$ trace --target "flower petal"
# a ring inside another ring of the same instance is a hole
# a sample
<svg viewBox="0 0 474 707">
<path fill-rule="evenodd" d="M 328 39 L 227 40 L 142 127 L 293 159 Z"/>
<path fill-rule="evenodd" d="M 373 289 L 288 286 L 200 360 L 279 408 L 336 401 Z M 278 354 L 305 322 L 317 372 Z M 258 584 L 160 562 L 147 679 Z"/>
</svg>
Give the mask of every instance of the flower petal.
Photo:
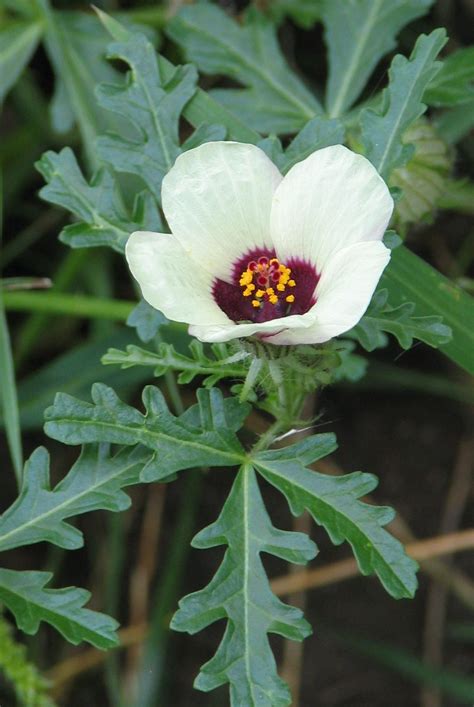
<svg viewBox="0 0 474 707">
<path fill-rule="evenodd" d="M 311 326 L 304 329 L 288 329 L 268 338 L 268 342 L 281 345 L 322 343 L 347 331 L 357 324 L 367 309 L 380 277 L 390 258 L 390 251 L 379 241 L 354 244 L 337 252 L 326 264 L 316 289 L 317 302 L 305 316 L 312 320 Z"/>
<path fill-rule="evenodd" d="M 131 272 L 140 285 L 144 299 L 150 304 L 164 313 L 169 319 L 194 324 L 210 324 L 214 325 L 232 323 L 216 304 L 212 296 L 212 276 L 193 262 L 173 235 L 149 232 L 133 232 L 126 245 L 126 256 Z"/>
<path fill-rule="evenodd" d="M 318 272 L 322 272 L 327 261 L 335 252 L 356 242 L 381 240 L 389 221 L 393 208 L 393 200 L 386 185 L 370 162 L 364 157 L 340 145 L 335 145 L 317 151 L 291 169 L 275 192 L 271 216 L 271 232 L 277 255 L 283 262 L 295 255 L 314 264 Z"/>
<path fill-rule="evenodd" d="M 257 335 L 266 340 L 273 342 L 273 335 L 277 335 L 281 332 L 292 330 L 304 329 L 311 326 L 313 319 L 306 314 L 302 315 L 292 315 L 281 318 L 258 323 L 247 323 L 237 324 L 233 323 L 221 326 L 205 325 L 193 325 L 189 327 L 189 333 L 204 342 L 225 342 L 235 338 L 242 338 Z"/>
<path fill-rule="evenodd" d="M 162 198 L 163 209 L 171 230 L 191 258 L 214 276 L 230 282 L 233 262 L 247 252 L 259 248 L 271 247 L 270 226 L 270 212 L 274 192 L 282 177 L 279 171 L 262 150 L 251 144 L 228 142 L 210 142 L 182 154 L 163 181 Z"/>
</svg>

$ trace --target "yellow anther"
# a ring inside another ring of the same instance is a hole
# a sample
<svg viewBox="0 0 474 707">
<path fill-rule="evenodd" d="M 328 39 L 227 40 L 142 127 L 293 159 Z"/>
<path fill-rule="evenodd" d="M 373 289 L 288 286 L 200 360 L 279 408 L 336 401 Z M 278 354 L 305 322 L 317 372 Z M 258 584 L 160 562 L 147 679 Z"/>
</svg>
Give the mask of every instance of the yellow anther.
<svg viewBox="0 0 474 707">
<path fill-rule="evenodd" d="M 285 285 L 281 283 L 277 284 L 277 290 L 281 292 L 283 292 L 285 289 Z"/>
<path fill-rule="evenodd" d="M 277 258 L 273 258 L 269 260 L 270 264 L 277 263 L 278 263 L 278 259 Z"/>
<path fill-rule="evenodd" d="M 276 295 L 271 295 L 269 298 L 270 303 L 274 305 L 277 304 L 278 300 L 278 296 Z"/>
<path fill-rule="evenodd" d="M 252 306 L 256 308 L 260 306 L 260 302 L 257 300 L 252 300 L 252 303 L 251 301 Z"/>
<path fill-rule="evenodd" d="M 242 294 L 243 294 L 244 297 L 247 297 L 251 295 L 252 294 L 252 290 L 251 289 L 247 287 L 248 288 L 244 290 Z"/>
<path fill-rule="evenodd" d="M 296 284 L 295 280 L 291 279 L 287 283 L 289 287 L 295 287 L 296 285 Z"/>
<path fill-rule="evenodd" d="M 255 296 L 259 298 L 263 297 L 265 293 L 265 291 L 261 289 L 260 289 L 256 291 Z"/>
<path fill-rule="evenodd" d="M 285 298 L 287 303 L 293 303 L 295 300 L 295 296 L 293 295 L 289 295 Z"/>
<path fill-rule="evenodd" d="M 266 294 L 270 296 L 273 296 L 274 294 L 274 289 L 271 287 L 270 287 L 266 289 Z"/>
</svg>

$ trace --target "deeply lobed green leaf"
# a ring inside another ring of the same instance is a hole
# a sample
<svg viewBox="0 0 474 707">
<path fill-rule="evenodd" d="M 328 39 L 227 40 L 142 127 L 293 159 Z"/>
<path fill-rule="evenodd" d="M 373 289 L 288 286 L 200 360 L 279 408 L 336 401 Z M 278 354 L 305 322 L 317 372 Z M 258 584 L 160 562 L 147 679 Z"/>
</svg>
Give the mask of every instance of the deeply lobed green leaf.
<svg viewBox="0 0 474 707">
<path fill-rule="evenodd" d="M 115 632 L 118 625 L 114 619 L 98 612 L 83 608 L 90 597 L 89 591 L 72 587 L 60 589 L 50 589 L 44 587 L 51 579 L 52 575 L 48 572 L 30 571 L 19 571 L 0 569 L 0 599 L 14 615 L 19 628 L 26 633 L 32 635 L 36 633 L 42 620 L 58 630 L 69 642 L 76 645 L 85 640 L 99 649 L 107 649 L 118 645 L 118 639 Z"/>
<path fill-rule="evenodd" d="M 122 402 L 111 388 L 101 384 L 95 384 L 92 389 L 93 404 L 80 401 L 68 395 L 58 393 L 54 405 L 45 411 L 45 431 L 51 437 L 67 444 L 77 444 L 105 442 L 127 445 L 140 444 L 154 452 L 141 474 L 141 481 L 163 480 L 180 470 L 204 466 L 228 466 L 239 465 L 243 459 L 243 450 L 235 432 L 241 427 L 248 412 L 248 405 L 240 404 L 233 398 L 224 399 L 219 389 L 198 390 L 198 403 L 177 418 L 169 411 L 163 395 L 158 388 L 147 386 L 143 392 L 143 400 L 146 410 L 145 416 L 134 408 Z"/>
<path fill-rule="evenodd" d="M 59 238 L 72 247 L 92 247 L 106 245 L 120 252 L 124 250 L 125 244 L 131 232 L 139 227 L 139 223 L 134 220 L 140 218 L 139 214 L 145 212 L 150 229 L 154 226 L 158 229 L 161 224 L 158 213 L 148 197 L 139 196 L 136 203 L 135 216 L 129 214 L 121 196 L 116 180 L 107 169 L 99 170 L 89 184 L 83 176 L 74 154 L 67 146 L 58 153 L 47 151 L 35 165 L 48 183 L 40 190 L 40 196 L 47 201 L 65 208 L 78 218 L 80 222 L 65 226 Z"/>
<path fill-rule="evenodd" d="M 422 101 L 425 90 L 441 67 L 440 63 L 435 60 L 446 42 L 446 33 L 444 29 L 436 29 L 428 35 L 420 35 L 409 59 L 401 55 L 395 55 L 389 70 L 389 84 L 382 94 L 382 106 L 379 112 L 369 108 L 363 110 L 360 120 L 361 138 L 367 156 L 382 176 L 387 179 L 393 169 L 407 162 L 412 152 L 411 147 L 403 142 L 404 132 L 426 111 L 426 105 Z"/>
<path fill-rule="evenodd" d="M 130 498 L 121 490 L 125 487 L 139 482 L 141 470 L 150 459 L 151 452 L 143 448 L 123 448 L 113 455 L 109 453 L 108 445 L 85 445 L 80 456 L 64 479 L 52 490 L 50 486 L 49 456 L 45 448 L 40 447 L 34 452 L 25 466 L 22 489 L 18 498 L 0 517 L 0 551 L 44 541 L 49 542 L 69 550 L 76 549 L 83 545 L 83 534 L 76 528 L 64 521 L 68 518 L 97 510 L 122 511 L 130 506 Z"/>
<path fill-rule="evenodd" d="M 305 563 L 316 555 L 316 547 L 304 534 L 279 530 L 273 526 L 263 503 L 253 469 L 244 465 L 240 471 L 218 519 L 194 538 L 192 546 L 203 549 L 227 544 L 225 556 L 216 574 L 205 588 L 183 598 L 170 626 L 176 630 L 194 633 L 222 618 L 228 620 L 224 636 L 214 657 L 203 666 L 194 686 L 206 692 L 226 683 L 230 686 L 231 704 L 235 707 L 245 705 L 249 707 L 284 707 L 290 704 L 291 698 L 287 686 L 277 675 L 275 662 L 268 639 L 268 633 L 276 633 L 293 640 L 303 640 L 311 631 L 300 610 L 284 604 L 272 593 L 260 556 L 263 551 L 292 562 Z"/>
<path fill-rule="evenodd" d="M 137 174 L 158 201 L 162 179 L 172 166 L 180 152 L 178 127 L 182 109 L 196 91 L 197 72 L 193 66 L 177 67 L 168 81 L 162 78 L 154 46 L 144 35 L 129 32 L 125 40 L 108 45 L 108 58 L 123 60 L 131 68 L 124 84 L 100 84 L 96 91 L 99 104 L 105 109 L 119 115 L 127 120 L 134 129 L 135 137 L 131 139 L 122 134 L 109 134 L 100 137 L 97 142 L 98 153 L 102 161 L 112 166 L 114 170 Z"/>
<path fill-rule="evenodd" d="M 426 343 L 435 348 L 450 341 L 452 337 L 452 330 L 443 323 L 442 317 L 436 316 L 413 316 L 416 311 L 415 305 L 411 302 L 407 302 L 396 307 L 392 307 L 388 302 L 388 292 L 385 288 L 376 292 L 366 313 L 351 332 L 367 352 L 385 346 L 387 342 L 387 338 L 384 332 L 391 333 L 403 349 L 409 349 L 412 345 L 415 338 Z"/>
<path fill-rule="evenodd" d="M 308 469 L 307 465 L 326 455 L 335 448 L 335 439 L 332 434 L 314 436 L 294 445 L 280 449 L 261 452 L 252 457 L 252 461 L 259 473 L 270 483 L 284 494 L 294 515 L 300 515 L 306 509 L 318 524 L 324 527 L 334 544 L 339 544 L 345 541 L 350 542 L 362 574 L 376 573 L 389 594 L 396 598 L 412 597 L 416 589 L 416 563 L 406 555 L 401 544 L 382 527 L 393 518 L 394 512 L 389 508 L 372 506 L 358 499 L 373 490 L 377 484 L 377 479 L 373 475 L 357 472 L 343 476 L 331 477 Z"/>
<path fill-rule="evenodd" d="M 247 87 L 242 89 L 219 89 L 211 91 L 211 95 L 241 118 L 248 125 L 263 132 L 288 133 L 295 132 L 316 114 L 321 112 L 321 105 L 289 67 L 279 48 L 274 25 L 255 9 L 246 13 L 244 26 L 240 26 L 222 10 L 212 4 L 201 3 L 196 5 L 183 8 L 167 27 L 167 34 L 182 47 L 186 57 L 205 73 L 228 75 Z"/>
</svg>

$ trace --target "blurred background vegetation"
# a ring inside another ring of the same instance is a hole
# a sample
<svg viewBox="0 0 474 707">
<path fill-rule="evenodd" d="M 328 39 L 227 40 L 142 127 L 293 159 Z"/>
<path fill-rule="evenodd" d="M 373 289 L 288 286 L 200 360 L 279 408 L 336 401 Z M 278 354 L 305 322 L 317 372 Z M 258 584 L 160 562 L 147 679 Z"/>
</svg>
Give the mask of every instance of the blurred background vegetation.
<svg viewBox="0 0 474 707">
<path fill-rule="evenodd" d="M 93 87 L 123 68 L 104 61 L 108 37 L 87 2 L 67 0 L 0 0 L 0 100 L 4 100 L 0 121 L 0 161 L 3 178 L 3 236 L 0 263 L 5 314 L 1 308 L 0 384 L 5 396 L 15 394 L 6 384 L 9 375 L 8 337 L 12 345 L 23 447 L 10 439 L 11 459 L 5 435 L 0 436 L 3 507 L 16 496 L 15 470 L 36 446 L 44 442 L 41 415 L 59 389 L 85 398 L 96 379 L 113 385 L 122 398 L 137 402 L 140 386 L 150 377 L 146 369 L 119 370 L 100 366 L 100 356 L 110 347 L 124 348 L 132 336 L 124 324 L 136 296 L 122 258 L 108 249 L 70 250 L 56 236 L 68 221 L 65 212 L 41 201 L 37 194 L 44 181 L 33 166 L 45 150 L 73 146 L 89 175 L 96 166 L 94 138 L 109 127 L 111 118 L 96 106 Z M 136 707 L 226 704 L 225 691 L 204 695 L 191 689 L 199 664 L 212 654 L 220 627 L 195 637 L 169 634 L 167 627 L 178 597 L 203 585 L 211 575 L 220 551 L 189 551 L 189 541 L 196 529 L 215 519 L 229 489 L 229 478 L 213 470 L 204 496 L 197 472 L 171 486 L 134 487 L 132 508 L 124 514 L 93 514 L 78 521 L 88 540 L 86 547 L 71 554 L 42 544 L 7 554 L 7 567 L 53 569 L 59 586 L 78 584 L 92 590 L 93 606 L 120 619 L 122 648 L 107 654 L 85 647 L 72 647 L 44 624 L 36 637 L 27 640 L 4 627 L 4 654 L 0 659 L 0 703 L 3 707 L 18 704 L 106 705 Z M 313 533 L 327 564 L 315 585 L 291 600 L 303 605 L 316 634 L 300 648 L 274 641 L 285 675 L 303 706 L 387 707 L 391 705 L 434 707 L 473 704 L 474 587 L 472 554 L 462 553 L 422 562 L 421 587 L 414 601 L 394 602 L 373 579 L 354 577 L 339 582 L 335 563 L 347 557 L 347 549 L 334 547 L 317 530 Z M 405 542 L 452 533 L 472 525 L 472 470 L 474 462 L 472 427 L 473 384 L 466 373 L 438 352 L 419 344 L 401 355 L 395 343 L 371 355 L 367 376 L 357 383 L 342 383 L 322 392 L 318 401 L 319 425 L 337 432 L 340 448 L 323 470 L 329 473 L 362 469 L 379 474 L 378 502 L 387 502 L 401 513 L 390 529 Z M 469 292 L 474 292 L 474 102 L 452 112 L 444 130 L 447 160 L 458 189 L 445 189 L 436 210 L 415 227 L 405 225 L 409 247 Z M 262 0 L 255 4 L 275 20 L 285 56 L 311 84 L 324 81 L 326 70 L 325 48 L 315 0 Z M 428 15 L 409 25 L 400 35 L 399 51 L 410 52 L 417 34 L 441 25 L 449 30 L 448 52 L 473 43 L 474 1 L 439 0 Z M 140 25 L 171 61 L 182 61 L 181 50 L 162 33 L 168 18 L 179 10 L 179 0 L 161 4 L 136 1 L 104 0 L 97 5 L 128 23 Z M 51 683 L 50 699 L 37 676 L 37 698 L 13 695 L 14 670 L 26 669 L 24 654 L 6 639 L 26 644 L 27 657 Z M 50 441 L 53 480 L 59 480 L 74 458 L 75 451 Z M 293 522 L 269 487 L 269 508 L 277 523 L 287 527 Z M 384 84 L 390 56 L 382 60 L 370 82 L 367 96 Z M 287 575 L 284 563 L 275 560 L 267 564 L 271 576 Z M 237 16 L 248 3 L 227 1 L 218 4 Z M 219 77 L 205 77 L 201 86 L 214 87 Z M 48 301 L 35 296 L 41 288 L 51 291 Z"/>
</svg>

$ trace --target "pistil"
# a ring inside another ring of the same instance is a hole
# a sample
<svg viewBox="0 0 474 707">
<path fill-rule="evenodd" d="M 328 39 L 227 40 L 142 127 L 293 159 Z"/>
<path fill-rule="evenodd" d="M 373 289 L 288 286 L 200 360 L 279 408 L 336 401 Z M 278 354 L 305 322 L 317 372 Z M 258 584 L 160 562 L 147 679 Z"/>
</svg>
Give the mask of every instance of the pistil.
<svg viewBox="0 0 474 707">
<path fill-rule="evenodd" d="M 295 295 L 286 293 L 287 288 L 292 288 L 296 286 L 296 282 L 291 276 L 291 269 L 287 267 L 276 258 L 268 258 L 263 256 L 255 260 L 251 260 L 240 276 L 239 284 L 242 288 L 243 297 L 253 297 L 251 304 L 255 309 L 263 307 L 267 303 L 273 305 L 284 304 L 291 305 L 295 300 Z"/>
</svg>

